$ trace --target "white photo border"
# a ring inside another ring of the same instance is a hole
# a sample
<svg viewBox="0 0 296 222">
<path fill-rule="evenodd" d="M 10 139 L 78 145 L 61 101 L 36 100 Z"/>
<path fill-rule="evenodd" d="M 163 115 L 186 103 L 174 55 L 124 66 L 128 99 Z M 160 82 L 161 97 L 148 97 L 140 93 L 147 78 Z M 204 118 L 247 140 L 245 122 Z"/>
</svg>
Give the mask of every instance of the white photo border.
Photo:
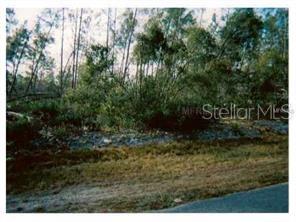
<svg viewBox="0 0 296 222">
<path fill-rule="evenodd" d="M 47 1 L 35 0 L 2 0 L 0 7 L 0 45 L 1 49 L 0 60 L 0 68 L 1 72 L 0 79 L 0 87 L 1 91 L 0 96 L 1 124 L 0 133 L 1 137 L 0 142 L 0 214 L 0 221 L 9 221 L 13 222 L 18 221 L 34 221 L 51 222 L 56 219 L 63 221 L 69 220 L 76 221 L 127 221 L 165 221 L 169 222 L 180 221 L 210 221 L 214 222 L 221 221 L 234 222 L 241 221 L 279 222 L 286 221 L 296 221 L 296 153 L 295 149 L 296 145 L 296 119 L 292 117 L 289 121 L 289 213 L 269 213 L 261 214 L 253 213 L 235 214 L 229 213 L 225 214 L 198 214 L 182 214 L 141 213 L 133 214 L 129 213 L 119 214 L 33 214 L 22 214 L 6 213 L 6 113 L 6 99 L 5 60 L 6 54 L 5 9 L 10 7 L 15 8 L 56 8 L 60 7 L 95 8 L 153 8 L 162 7 L 209 8 L 242 8 L 246 7 L 251 8 L 289 8 L 289 100 L 290 110 L 296 110 L 296 53 L 296 5 L 294 0 L 181 0 L 82 0 L 51 0 Z"/>
</svg>

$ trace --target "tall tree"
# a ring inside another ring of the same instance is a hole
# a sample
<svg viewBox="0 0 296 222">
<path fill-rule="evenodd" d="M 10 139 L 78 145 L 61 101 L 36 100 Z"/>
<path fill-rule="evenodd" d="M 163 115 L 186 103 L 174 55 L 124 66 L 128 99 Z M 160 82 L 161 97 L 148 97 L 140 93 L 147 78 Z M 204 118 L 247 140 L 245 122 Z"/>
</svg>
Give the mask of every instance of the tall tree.
<svg viewBox="0 0 296 222">
<path fill-rule="evenodd" d="M 238 104 L 243 104 L 246 102 L 241 98 L 245 98 L 251 95 L 250 90 L 252 89 L 253 75 L 251 71 L 251 65 L 255 63 L 258 57 L 260 40 L 263 24 L 260 18 L 253 9 L 236 9 L 229 16 L 224 27 L 221 30 L 221 39 L 220 52 L 218 56 L 224 60 L 229 60 L 229 75 L 224 75 L 228 87 L 227 92 L 230 98 L 236 98 Z"/>
<path fill-rule="evenodd" d="M 112 31 L 113 35 L 112 53 L 112 67 L 111 72 L 113 76 L 114 72 L 115 60 L 116 58 L 115 59 L 115 54 L 116 38 L 116 26 L 117 22 L 116 24 L 117 20 L 117 9 L 115 9 L 114 16 Z"/>
<path fill-rule="evenodd" d="M 75 67 L 76 61 L 77 44 L 77 38 L 78 22 L 78 9 L 76 9 L 75 15 L 71 16 L 74 18 L 74 27 L 73 44 L 73 49 L 72 66 L 72 88 L 75 88 L 75 81 L 76 65 Z"/>
<path fill-rule="evenodd" d="M 112 9 L 108 8 L 107 13 L 107 23 L 106 34 L 107 32 L 106 37 L 106 47 L 109 48 L 109 39 L 110 25 L 111 25 L 110 20 L 110 16 L 111 10 Z"/>
<path fill-rule="evenodd" d="M 78 76 L 78 69 L 79 59 L 79 55 L 81 44 L 81 37 L 82 27 L 82 23 L 83 9 L 81 9 L 80 12 L 79 24 L 77 40 L 76 55 L 75 69 L 74 82 L 75 87 L 77 86 Z"/>
<path fill-rule="evenodd" d="M 127 48 L 126 59 L 124 69 L 123 76 L 123 80 L 125 81 L 127 73 L 127 71 L 129 66 L 128 62 L 129 63 L 130 47 L 134 33 L 135 28 L 136 24 L 136 20 L 137 10 L 136 8 L 133 14 L 131 30 L 130 30 L 128 39 Z"/>
<path fill-rule="evenodd" d="M 14 9 L 10 8 L 7 8 L 6 11 L 6 33 L 7 35 L 11 34 L 12 29 L 18 24 L 17 18 L 16 20 L 15 16 L 15 12 Z"/>
<path fill-rule="evenodd" d="M 128 50 L 128 45 L 130 45 L 133 40 L 134 29 L 137 23 L 136 20 L 136 10 L 134 11 L 130 9 L 127 9 L 123 14 L 123 20 L 120 29 L 118 30 L 116 43 L 118 47 L 118 48 L 122 50 L 122 56 L 119 69 L 123 80 L 125 79 L 126 71 L 125 73 L 126 68 L 125 64 L 127 63 L 126 55 L 129 54 Z"/>
<path fill-rule="evenodd" d="M 60 93 L 62 96 L 63 92 L 63 86 L 64 70 L 63 64 L 64 54 L 64 36 L 65 20 L 65 10 L 66 9 L 62 8 L 62 28 L 61 43 L 60 60 Z"/>
<path fill-rule="evenodd" d="M 6 55 L 6 65 L 7 81 L 9 81 L 11 76 L 12 77 L 12 81 L 7 85 L 8 95 L 12 95 L 13 89 L 16 93 L 15 85 L 16 86 L 17 81 L 17 77 L 20 65 L 24 60 L 28 53 L 28 45 L 31 33 L 26 27 L 27 26 L 23 25 L 18 29 L 16 30 L 13 36 L 8 36 L 7 40 Z M 10 88 L 8 88 L 9 86 L 10 84 Z"/>
<path fill-rule="evenodd" d="M 38 71 L 43 67 L 41 66 L 46 65 L 46 60 L 47 56 L 45 50 L 48 45 L 54 42 L 54 38 L 51 36 L 53 28 L 56 26 L 59 18 L 58 16 L 58 12 L 55 10 L 49 9 L 47 9 L 43 11 L 39 17 L 34 29 L 34 34 L 36 37 L 33 41 L 33 47 L 32 45 L 30 55 L 31 59 L 32 63 L 31 62 L 30 68 L 31 68 L 29 81 L 25 92 L 28 93 L 30 89 L 31 90 L 35 91 L 37 89 L 35 88 L 38 76 Z"/>
</svg>

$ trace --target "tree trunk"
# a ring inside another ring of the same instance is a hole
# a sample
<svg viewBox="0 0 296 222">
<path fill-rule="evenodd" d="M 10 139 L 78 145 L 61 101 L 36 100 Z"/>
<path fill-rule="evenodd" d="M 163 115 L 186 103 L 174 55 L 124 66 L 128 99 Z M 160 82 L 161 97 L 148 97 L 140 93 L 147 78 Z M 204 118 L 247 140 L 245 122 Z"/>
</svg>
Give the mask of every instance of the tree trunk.
<svg viewBox="0 0 296 222">
<path fill-rule="evenodd" d="M 114 66 L 115 54 L 115 50 L 116 34 L 116 23 L 117 13 L 117 9 L 115 8 L 114 24 L 113 36 L 113 40 L 112 53 L 112 68 L 111 72 L 113 76 L 114 70 Z"/>
<path fill-rule="evenodd" d="M 202 7 L 201 11 L 201 15 L 199 25 L 201 28 L 203 15 L 204 13 L 204 9 Z"/>
<path fill-rule="evenodd" d="M 146 69 L 146 76 L 150 75 L 149 74 L 149 65 L 150 65 L 148 61 Z"/>
<path fill-rule="evenodd" d="M 126 44 L 125 42 L 124 49 L 122 59 L 120 67 L 120 72 L 123 76 L 123 71 L 125 58 L 126 48 Z"/>
<path fill-rule="evenodd" d="M 35 66 L 33 64 L 32 69 L 31 76 L 25 92 L 25 94 L 27 94 L 31 86 L 32 86 L 33 80 L 35 76 L 36 74 L 37 76 L 37 71 L 39 67 L 38 68 L 41 59 L 42 57 L 42 52 L 44 49 L 44 47 L 42 47 L 39 51 L 39 55 L 36 61 Z M 50 27 L 46 35 L 47 37 L 49 36 L 54 24 L 53 21 L 50 25 Z"/>
<path fill-rule="evenodd" d="M 132 29 L 131 29 L 128 41 L 127 52 L 126 58 L 124 71 L 123 76 L 123 81 L 125 81 L 127 71 L 128 67 L 128 65 L 129 55 L 131 42 L 135 27 L 136 16 L 137 14 L 137 10 L 136 8 L 133 16 Z"/>
<path fill-rule="evenodd" d="M 11 95 L 16 83 L 18 69 L 21 61 L 23 57 L 25 50 L 26 46 L 27 48 L 28 39 L 24 44 L 22 48 L 21 52 L 16 65 L 13 71 L 13 80 L 11 84 L 11 87 L 9 91 L 9 95 Z"/>
<path fill-rule="evenodd" d="M 75 84 L 74 82 L 75 87 L 77 86 L 78 76 L 78 67 L 79 55 L 81 40 L 81 35 L 82 21 L 83 9 L 81 9 L 80 14 L 79 24 L 77 44 L 76 55 L 75 71 Z"/>
<path fill-rule="evenodd" d="M 62 30 L 61 45 L 60 62 L 60 92 L 62 96 L 63 93 L 63 76 L 64 72 L 63 67 L 63 60 L 64 44 L 64 7 L 62 10 Z"/>
<path fill-rule="evenodd" d="M 110 8 L 108 8 L 107 17 L 107 28 L 106 33 L 107 31 L 106 40 L 106 46 L 108 50 L 109 47 L 109 30 L 110 26 L 109 28 L 110 24 Z"/>
<path fill-rule="evenodd" d="M 76 9 L 75 25 L 74 38 L 73 49 L 73 53 L 72 68 L 72 89 L 76 88 L 75 87 L 75 66 L 76 56 L 76 52 L 77 36 L 76 38 L 77 34 L 77 30 L 78 26 L 77 28 L 78 22 L 78 10 Z"/>
</svg>

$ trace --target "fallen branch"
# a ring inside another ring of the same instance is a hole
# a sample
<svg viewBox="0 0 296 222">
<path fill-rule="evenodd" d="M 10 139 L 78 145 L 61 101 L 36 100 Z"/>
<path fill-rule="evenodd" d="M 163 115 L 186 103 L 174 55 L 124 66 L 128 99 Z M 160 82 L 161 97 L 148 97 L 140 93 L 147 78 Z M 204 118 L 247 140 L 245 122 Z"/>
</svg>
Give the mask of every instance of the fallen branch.
<svg viewBox="0 0 296 222">
<path fill-rule="evenodd" d="M 7 98 L 7 102 L 10 102 L 22 99 L 29 98 L 35 100 L 46 99 L 50 99 L 57 98 L 60 96 L 58 95 L 49 94 L 41 93 L 36 93 L 32 94 L 28 94 L 19 96 L 11 97 L 12 98 Z"/>
<path fill-rule="evenodd" d="M 33 118 L 23 114 L 10 111 L 8 111 L 6 112 L 7 118 L 7 119 L 11 119 L 10 120 L 14 119 L 18 119 L 27 118 L 28 121 L 31 121 L 32 119 Z"/>
</svg>

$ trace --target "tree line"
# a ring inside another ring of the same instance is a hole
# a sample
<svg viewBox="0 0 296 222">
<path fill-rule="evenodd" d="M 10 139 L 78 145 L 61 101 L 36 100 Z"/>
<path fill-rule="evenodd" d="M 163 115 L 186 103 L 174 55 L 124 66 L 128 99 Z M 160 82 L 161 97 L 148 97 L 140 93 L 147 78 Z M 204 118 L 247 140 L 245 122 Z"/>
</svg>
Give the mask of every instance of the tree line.
<svg viewBox="0 0 296 222">
<path fill-rule="evenodd" d="M 12 100 L 29 96 L 41 97 L 46 94 L 53 97 L 67 110 L 63 114 L 71 118 L 75 115 L 94 124 L 120 127 L 145 124 L 157 116 L 168 116 L 174 114 L 180 107 L 189 106 L 200 107 L 205 103 L 222 106 L 231 103 L 246 107 L 273 104 L 279 106 L 288 102 L 288 9 L 234 9 L 225 11 L 220 18 L 215 12 L 205 26 L 204 17 L 205 9 L 166 8 L 162 9 L 125 9 L 120 15 L 117 9 L 96 10 L 84 9 L 45 9 L 38 16 L 33 28 L 26 23 L 20 24 L 13 9 L 6 9 L 6 27 L 7 37 L 6 60 L 7 99 Z M 54 44 L 56 32 L 60 33 L 60 43 L 59 58 L 52 58 L 48 48 Z M 98 40 L 99 36 L 89 36 L 93 29 L 105 34 L 105 40 Z M 72 30 L 71 38 L 65 39 L 65 32 L 68 28 Z"/>
</svg>

